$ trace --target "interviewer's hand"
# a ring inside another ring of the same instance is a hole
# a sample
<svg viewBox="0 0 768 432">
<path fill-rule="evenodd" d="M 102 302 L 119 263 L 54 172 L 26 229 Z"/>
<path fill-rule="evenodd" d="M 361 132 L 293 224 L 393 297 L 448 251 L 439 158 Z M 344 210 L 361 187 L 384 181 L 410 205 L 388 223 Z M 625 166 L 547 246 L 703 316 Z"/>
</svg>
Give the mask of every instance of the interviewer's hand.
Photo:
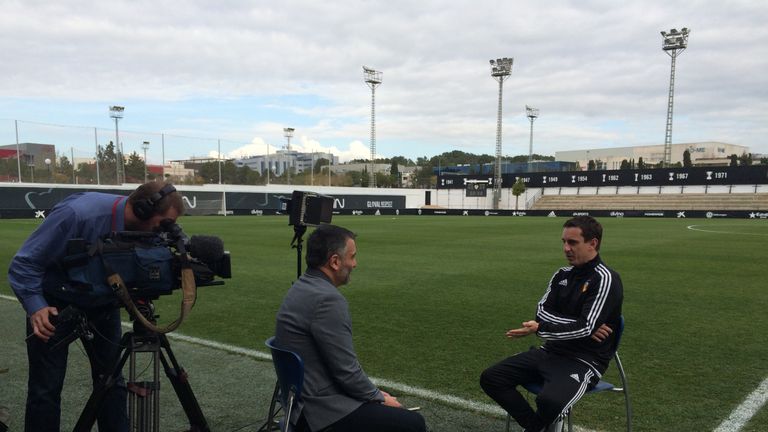
<svg viewBox="0 0 768 432">
<path fill-rule="evenodd" d="M 591 335 L 591 339 L 597 342 L 602 342 L 606 340 L 610 335 L 614 331 L 610 327 L 605 324 L 603 324 Z"/>
<path fill-rule="evenodd" d="M 531 320 L 522 323 L 523 327 L 516 329 L 511 329 L 506 332 L 506 337 L 513 339 L 523 337 L 537 332 L 539 326 L 538 322 Z"/>
<path fill-rule="evenodd" d="M 54 307 L 43 307 L 31 315 L 29 319 L 35 336 L 46 342 L 48 341 L 50 337 L 54 334 L 55 326 L 50 322 L 50 315 L 57 316 L 59 311 Z"/>
<path fill-rule="evenodd" d="M 385 398 L 383 404 L 384 405 L 397 408 L 402 408 L 402 405 L 398 402 L 396 398 L 391 396 L 388 392 L 381 391 Z"/>
</svg>

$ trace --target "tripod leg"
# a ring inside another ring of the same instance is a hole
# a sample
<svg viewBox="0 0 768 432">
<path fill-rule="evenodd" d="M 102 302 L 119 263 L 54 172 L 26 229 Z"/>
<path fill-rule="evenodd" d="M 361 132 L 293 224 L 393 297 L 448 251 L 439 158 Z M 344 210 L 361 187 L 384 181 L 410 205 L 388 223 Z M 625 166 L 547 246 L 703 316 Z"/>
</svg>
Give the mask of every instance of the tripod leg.
<svg viewBox="0 0 768 432">
<path fill-rule="evenodd" d="M 183 368 L 179 365 L 170 347 L 169 341 L 165 335 L 159 335 L 161 349 L 165 350 L 166 356 L 160 351 L 159 353 L 165 372 L 171 383 L 190 423 L 190 432 L 209 432 L 210 430 L 197 400 L 193 392 L 186 373 Z"/>
<path fill-rule="evenodd" d="M 96 421 L 99 410 L 107 394 L 115 384 L 124 366 L 132 351 L 132 332 L 125 333 L 120 342 L 123 350 L 122 354 L 109 375 L 105 375 L 92 392 L 73 430 L 75 432 L 90 432 Z M 90 345 L 84 343 L 87 351 Z"/>
</svg>

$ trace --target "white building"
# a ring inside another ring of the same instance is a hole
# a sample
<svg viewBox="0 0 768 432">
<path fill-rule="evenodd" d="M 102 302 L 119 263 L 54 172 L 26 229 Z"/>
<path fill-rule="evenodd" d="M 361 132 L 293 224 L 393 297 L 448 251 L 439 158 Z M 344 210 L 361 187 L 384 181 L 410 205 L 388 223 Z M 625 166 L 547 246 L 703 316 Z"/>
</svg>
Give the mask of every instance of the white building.
<svg viewBox="0 0 768 432">
<path fill-rule="evenodd" d="M 331 161 L 333 165 L 338 164 L 338 157 L 330 153 L 318 152 L 305 153 L 292 150 L 287 150 L 283 149 L 278 151 L 274 154 L 249 157 L 235 160 L 234 162 L 237 167 L 247 166 L 251 169 L 263 174 L 269 166 L 273 174 L 281 175 L 289 169 L 293 169 L 293 173 L 300 173 L 306 171 L 310 171 L 318 159 L 325 159 Z"/>
<path fill-rule="evenodd" d="M 583 170 L 587 170 L 588 162 L 592 160 L 601 163 L 596 169 L 619 169 L 622 161 L 634 159 L 635 165 L 642 156 L 644 164 L 656 165 L 664 159 L 664 145 L 656 145 L 608 148 L 562 151 L 555 152 L 555 159 L 559 161 L 566 161 L 577 162 Z M 745 153 L 749 153 L 749 147 L 721 142 L 699 142 L 695 143 L 671 144 L 671 163 L 682 162 L 685 150 L 689 151 L 693 165 L 697 166 L 712 165 L 727 165 L 729 156 L 735 154 L 740 156 Z"/>
</svg>

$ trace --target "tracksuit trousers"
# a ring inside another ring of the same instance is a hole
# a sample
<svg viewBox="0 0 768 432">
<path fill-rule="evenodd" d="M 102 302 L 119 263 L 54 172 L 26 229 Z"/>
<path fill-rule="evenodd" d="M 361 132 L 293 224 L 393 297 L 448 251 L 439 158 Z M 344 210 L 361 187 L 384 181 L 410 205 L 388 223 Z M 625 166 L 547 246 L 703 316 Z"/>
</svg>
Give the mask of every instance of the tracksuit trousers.
<svg viewBox="0 0 768 432">
<path fill-rule="evenodd" d="M 484 391 L 513 417 L 525 431 L 538 432 L 563 416 L 573 404 L 581 398 L 585 392 L 596 385 L 600 377 L 592 368 L 582 361 L 547 352 L 540 348 L 520 353 L 501 361 L 485 370 L 481 375 L 480 384 Z M 528 383 L 543 383 L 542 389 L 536 397 L 536 411 L 530 406 L 517 387 Z"/>
</svg>

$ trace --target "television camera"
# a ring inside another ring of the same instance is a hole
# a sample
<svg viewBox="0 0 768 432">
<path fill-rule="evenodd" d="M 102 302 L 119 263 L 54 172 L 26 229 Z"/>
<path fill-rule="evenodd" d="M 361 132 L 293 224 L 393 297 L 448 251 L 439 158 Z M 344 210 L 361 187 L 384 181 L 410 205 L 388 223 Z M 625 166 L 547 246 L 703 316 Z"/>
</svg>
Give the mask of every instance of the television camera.
<svg viewBox="0 0 768 432">
<path fill-rule="evenodd" d="M 116 383 L 126 363 L 130 364 L 127 384 L 129 391 L 129 422 L 143 432 L 159 432 L 159 373 L 161 364 L 187 416 L 192 431 L 209 432 L 209 427 L 191 387 L 186 373 L 176 360 L 165 334 L 174 330 L 180 325 L 193 306 L 198 286 L 220 285 L 225 283 L 215 278 L 231 278 L 231 259 L 220 238 L 211 236 L 186 236 L 180 226 L 169 220 L 161 223 L 160 232 L 118 232 L 90 245 L 82 239 L 70 240 L 67 245 L 67 255 L 62 263 L 68 279 L 54 295 L 72 304 L 61 312 L 61 318 L 73 321 L 74 331 L 53 349 L 80 338 L 85 341 L 93 337 L 88 320 L 78 308 L 89 308 L 119 304 L 125 307 L 133 321 L 133 331 L 124 334 L 120 342 L 121 352 L 109 375 L 105 375 L 94 388 L 74 429 L 75 432 L 90 432 L 108 392 Z M 177 319 L 162 329 L 157 326 L 152 300 L 169 293 L 178 288 L 182 289 L 181 313 Z M 138 354 L 149 356 L 152 367 L 151 380 L 140 380 L 135 368 Z M 90 344 L 83 343 L 87 351 Z"/>
</svg>

